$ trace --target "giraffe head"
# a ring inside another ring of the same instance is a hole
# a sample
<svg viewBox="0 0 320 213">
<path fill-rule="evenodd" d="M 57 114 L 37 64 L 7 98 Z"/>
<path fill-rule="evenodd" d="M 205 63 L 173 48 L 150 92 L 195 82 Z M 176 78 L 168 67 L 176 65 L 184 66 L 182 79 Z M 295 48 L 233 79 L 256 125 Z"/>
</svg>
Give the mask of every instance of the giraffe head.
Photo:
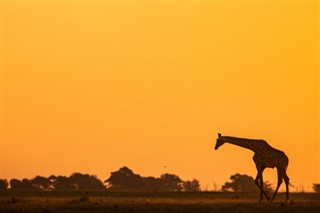
<svg viewBox="0 0 320 213">
<path fill-rule="evenodd" d="M 216 142 L 215 149 L 216 150 L 222 145 L 226 142 L 222 139 L 222 137 L 220 133 L 218 133 L 218 137 Z"/>
</svg>

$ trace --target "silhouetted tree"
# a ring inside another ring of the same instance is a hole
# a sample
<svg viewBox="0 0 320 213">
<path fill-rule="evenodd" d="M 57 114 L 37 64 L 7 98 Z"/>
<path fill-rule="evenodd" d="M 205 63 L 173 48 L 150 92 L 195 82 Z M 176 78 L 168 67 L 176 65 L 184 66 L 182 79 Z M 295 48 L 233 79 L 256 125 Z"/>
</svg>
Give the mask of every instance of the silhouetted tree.
<svg viewBox="0 0 320 213">
<path fill-rule="evenodd" d="M 6 179 L 0 179 L 0 192 L 3 192 L 7 190 L 8 188 L 9 183 L 8 182 Z"/>
<path fill-rule="evenodd" d="M 11 190 L 15 190 L 13 191 L 18 190 L 21 188 L 21 184 L 22 184 L 20 180 L 16 179 L 12 179 L 11 178 L 10 183 Z"/>
<path fill-rule="evenodd" d="M 40 176 L 37 176 L 31 180 L 31 183 L 34 189 L 35 188 L 36 190 L 43 191 L 49 191 L 50 189 L 50 183 L 48 179 L 44 177 Z"/>
<path fill-rule="evenodd" d="M 11 190 L 18 191 L 33 191 L 37 190 L 34 186 L 33 188 L 32 182 L 28 179 L 25 178 L 21 181 L 17 179 L 12 179 L 10 180 L 10 184 Z"/>
<path fill-rule="evenodd" d="M 30 180 L 26 178 L 25 178 L 23 179 L 22 180 L 22 190 L 31 191 L 35 191 L 36 189 L 37 188 L 33 187 L 31 180 Z"/>
<path fill-rule="evenodd" d="M 126 167 L 121 167 L 118 171 L 112 172 L 110 177 L 104 182 L 106 182 L 108 186 L 108 190 L 115 190 L 130 191 L 141 190 L 143 187 L 143 182 L 141 176 L 134 173 L 133 172 L 133 171 Z"/>
<path fill-rule="evenodd" d="M 177 175 L 171 174 L 166 174 L 168 173 L 161 175 L 160 180 L 163 191 L 181 191 L 182 189 L 182 181 Z"/>
<path fill-rule="evenodd" d="M 320 193 L 320 183 L 316 184 L 313 184 L 313 189 L 316 193 Z"/>
<path fill-rule="evenodd" d="M 154 191 L 152 192 L 160 191 L 164 191 L 161 188 L 160 178 L 157 178 L 149 176 L 150 177 L 144 177 L 142 178 L 143 186 L 145 191 Z"/>
<path fill-rule="evenodd" d="M 70 191 L 77 190 L 77 187 L 75 186 L 70 178 L 65 176 L 60 176 L 56 177 L 54 176 L 50 176 L 50 180 L 53 184 L 54 188 L 54 190 L 59 191 Z"/>
<path fill-rule="evenodd" d="M 196 179 L 191 180 L 193 181 L 184 181 L 182 184 L 183 191 L 200 191 L 200 185 L 198 180 Z"/>
<path fill-rule="evenodd" d="M 96 176 L 85 174 L 77 173 L 73 173 L 69 178 L 73 185 L 76 186 L 76 189 L 82 191 L 100 191 L 105 190 L 105 186 L 103 184 Z"/>
<path fill-rule="evenodd" d="M 230 178 L 231 182 L 226 182 L 222 187 L 222 191 L 226 191 L 243 192 L 256 192 L 260 191 L 256 184 L 255 185 L 253 177 L 246 175 L 242 175 L 238 173 L 234 175 L 231 175 Z M 264 190 L 267 192 L 273 191 L 270 183 L 266 182 L 265 183 Z"/>
</svg>

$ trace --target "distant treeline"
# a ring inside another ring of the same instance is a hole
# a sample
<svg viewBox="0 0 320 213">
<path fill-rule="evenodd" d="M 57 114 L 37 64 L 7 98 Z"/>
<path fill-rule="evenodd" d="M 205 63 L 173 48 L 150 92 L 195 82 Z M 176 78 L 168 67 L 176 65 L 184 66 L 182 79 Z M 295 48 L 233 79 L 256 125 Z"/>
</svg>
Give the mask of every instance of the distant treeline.
<svg viewBox="0 0 320 213">
<path fill-rule="evenodd" d="M 143 177 L 138 174 L 136 174 L 130 169 L 126 167 L 122 167 L 117 171 L 112 172 L 109 178 L 103 182 L 94 175 L 74 173 L 68 177 L 66 176 L 58 176 L 52 175 L 48 177 L 38 176 L 31 179 L 25 178 L 21 180 L 15 179 L 8 181 L 4 179 L 0 179 L 0 192 L 11 191 L 142 191 L 163 192 L 200 191 L 200 182 L 196 179 L 184 181 L 178 176 L 174 174 L 163 174 L 158 178 L 150 176 L 148 177 Z M 244 192 L 259 192 L 259 188 L 255 185 L 253 177 L 243 174 L 238 173 L 230 176 L 230 181 L 225 183 L 219 190 L 223 191 Z M 273 191 L 271 184 L 267 181 L 266 181 L 264 186 L 265 190 L 270 192 Z M 320 193 L 320 184 L 314 184 L 313 188 L 315 192 Z"/>
<path fill-rule="evenodd" d="M 130 169 L 126 167 L 121 167 L 118 171 L 112 172 L 110 177 L 103 182 L 93 175 L 77 173 L 74 173 L 68 177 L 66 176 L 58 176 L 52 175 L 48 177 L 38 176 L 34 178 L 30 179 L 25 178 L 21 180 L 15 179 L 8 181 L 4 179 L 0 179 L 0 191 L 73 191 L 200 191 L 200 186 L 199 181 L 195 179 L 184 181 L 178 176 L 174 174 L 164 174 L 159 177 L 161 178 L 149 177 L 143 177 L 135 173 Z"/>
</svg>

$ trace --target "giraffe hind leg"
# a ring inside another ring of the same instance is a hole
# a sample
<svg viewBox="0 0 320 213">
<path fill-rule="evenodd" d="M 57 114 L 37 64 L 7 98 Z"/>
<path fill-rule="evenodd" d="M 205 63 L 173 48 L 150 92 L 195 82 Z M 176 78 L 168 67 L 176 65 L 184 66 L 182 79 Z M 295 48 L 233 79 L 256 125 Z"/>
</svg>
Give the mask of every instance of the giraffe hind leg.
<svg viewBox="0 0 320 213">
<path fill-rule="evenodd" d="M 271 203 L 275 198 L 279 188 L 283 181 L 282 178 L 283 180 L 283 176 L 284 177 L 282 172 L 278 169 L 278 182 L 277 187 L 271 199 L 270 200 Z"/>
<path fill-rule="evenodd" d="M 289 178 L 286 173 L 285 174 L 284 178 L 283 178 L 286 185 L 286 198 L 285 202 L 289 200 L 289 186 L 290 182 L 289 184 Z"/>
</svg>

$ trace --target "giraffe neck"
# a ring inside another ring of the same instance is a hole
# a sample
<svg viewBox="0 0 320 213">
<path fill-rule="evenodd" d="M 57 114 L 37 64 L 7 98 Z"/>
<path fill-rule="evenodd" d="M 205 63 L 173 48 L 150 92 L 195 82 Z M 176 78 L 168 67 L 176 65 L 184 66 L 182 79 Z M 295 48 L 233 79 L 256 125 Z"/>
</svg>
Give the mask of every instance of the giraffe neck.
<svg viewBox="0 0 320 213">
<path fill-rule="evenodd" d="M 221 137 L 221 139 L 226 143 L 234 144 L 235 145 L 246 148 L 255 152 L 262 149 L 263 147 L 268 146 L 269 146 L 266 141 L 258 139 L 251 139 L 241 138 L 226 136 Z"/>
</svg>

